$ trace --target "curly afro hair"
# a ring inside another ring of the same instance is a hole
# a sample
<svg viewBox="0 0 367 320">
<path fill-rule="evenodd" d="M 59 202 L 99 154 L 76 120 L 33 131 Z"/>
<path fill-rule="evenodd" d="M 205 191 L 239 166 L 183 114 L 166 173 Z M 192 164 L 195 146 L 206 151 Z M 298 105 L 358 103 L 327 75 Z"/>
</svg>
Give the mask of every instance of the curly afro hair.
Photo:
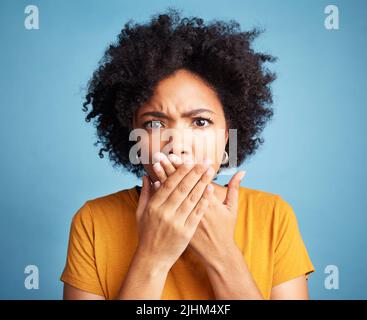
<svg viewBox="0 0 367 320">
<path fill-rule="evenodd" d="M 131 20 L 126 23 L 120 33 L 116 42 L 109 45 L 87 85 L 87 91 L 82 111 L 87 112 L 85 119 L 88 123 L 92 119 L 97 131 L 98 140 L 94 145 L 101 144 L 99 155 L 102 159 L 107 151 L 114 168 L 121 165 L 141 178 L 144 171 L 143 165 L 134 165 L 129 160 L 129 150 L 135 142 L 128 139 L 131 130 L 134 112 L 151 97 L 158 82 L 178 70 L 183 68 L 197 74 L 216 91 L 222 103 L 228 127 L 237 129 L 237 164 L 241 163 L 257 149 L 265 140 L 259 136 L 266 123 L 273 115 L 271 90 L 269 85 L 277 77 L 264 66 L 264 62 L 275 62 L 276 58 L 268 54 L 255 52 L 251 46 L 252 42 L 262 31 L 257 28 L 242 33 L 238 22 L 232 20 L 228 22 L 215 20 L 206 23 L 199 17 L 182 18 L 176 9 L 169 8 L 165 13 L 154 15 L 148 23 L 138 24 Z M 90 111 L 87 105 L 91 105 Z"/>
</svg>

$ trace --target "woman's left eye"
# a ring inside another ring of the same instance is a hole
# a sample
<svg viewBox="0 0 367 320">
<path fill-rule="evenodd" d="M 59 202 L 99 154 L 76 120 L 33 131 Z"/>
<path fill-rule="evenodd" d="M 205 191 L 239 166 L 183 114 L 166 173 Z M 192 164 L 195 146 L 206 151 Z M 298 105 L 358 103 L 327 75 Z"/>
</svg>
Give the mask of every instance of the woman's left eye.
<svg viewBox="0 0 367 320">
<path fill-rule="evenodd" d="M 199 127 L 205 127 L 212 123 L 212 121 L 208 119 L 200 118 L 194 120 L 194 124 Z"/>
</svg>

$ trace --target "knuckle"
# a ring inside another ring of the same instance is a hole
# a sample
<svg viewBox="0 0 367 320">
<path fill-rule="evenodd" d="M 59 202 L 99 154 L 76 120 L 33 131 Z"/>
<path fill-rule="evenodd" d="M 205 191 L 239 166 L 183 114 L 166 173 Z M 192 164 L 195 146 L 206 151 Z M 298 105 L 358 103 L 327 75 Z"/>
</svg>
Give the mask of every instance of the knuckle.
<svg viewBox="0 0 367 320">
<path fill-rule="evenodd" d="M 147 214 L 151 216 L 151 215 L 155 215 L 156 210 L 156 206 L 155 208 L 154 204 L 150 204 L 147 209 Z"/>
<path fill-rule="evenodd" d="M 181 205 L 176 212 L 178 216 L 181 216 L 186 213 L 189 209 L 189 207 L 187 201 L 185 201 L 187 200 L 183 201 Z"/>
<path fill-rule="evenodd" d="M 171 224 L 173 229 L 178 232 L 182 231 L 181 230 L 181 226 L 178 220 L 176 219 L 174 220 L 173 220 Z"/>
<path fill-rule="evenodd" d="M 189 171 L 190 169 L 191 171 L 192 165 L 193 167 L 192 163 L 184 163 L 184 164 L 180 166 L 178 170 L 179 170 L 180 173 L 185 173 Z"/>
<path fill-rule="evenodd" d="M 172 190 L 174 186 L 173 187 L 173 183 L 171 179 L 166 179 L 168 180 L 165 180 L 162 186 L 165 190 Z"/>
<path fill-rule="evenodd" d="M 206 188 L 203 193 L 202 199 L 203 198 L 204 200 L 208 200 L 210 195 L 208 189 Z"/>
<path fill-rule="evenodd" d="M 180 222 L 176 220 L 174 220 L 171 224 L 171 226 L 175 233 L 181 236 L 184 236 L 184 231 L 185 231 L 182 226 Z"/>
<path fill-rule="evenodd" d="M 203 170 L 203 166 L 199 164 L 197 165 L 195 165 L 194 170 L 194 172 L 198 175 L 202 174 Z"/>
<path fill-rule="evenodd" d="M 187 193 L 189 190 L 189 188 L 187 184 L 185 183 L 180 183 L 178 186 L 177 190 L 181 193 Z"/>
<path fill-rule="evenodd" d="M 207 198 L 203 198 L 202 201 L 201 206 L 206 209 L 209 205 L 209 200 Z"/>
<path fill-rule="evenodd" d="M 171 222 L 168 216 L 162 211 L 160 211 L 158 215 L 157 215 L 160 222 L 165 224 L 170 225 L 171 223 Z"/>
<path fill-rule="evenodd" d="M 199 199 L 199 194 L 196 192 L 191 192 L 188 198 L 189 201 L 193 203 L 196 203 Z"/>
<path fill-rule="evenodd" d="M 198 208 L 199 211 L 204 210 L 206 210 L 208 206 L 209 202 L 206 198 L 202 198 L 199 203 Z"/>
</svg>

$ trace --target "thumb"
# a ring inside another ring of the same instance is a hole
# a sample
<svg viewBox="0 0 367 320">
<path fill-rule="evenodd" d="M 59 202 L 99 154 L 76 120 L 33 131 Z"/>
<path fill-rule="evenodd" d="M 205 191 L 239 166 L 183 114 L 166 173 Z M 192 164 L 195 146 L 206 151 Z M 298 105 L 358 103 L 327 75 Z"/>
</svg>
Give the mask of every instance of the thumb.
<svg viewBox="0 0 367 320">
<path fill-rule="evenodd" d="M 138 203 L 137 212 L 136 210 L 137 221 L 139 222 L 143 213 L 150 198 L 151 197 L 152 189 L 148 176 L 144 175 L 142 178 L 142 187 Z"/>
<path fill-rule="evenodd" d="M 224 203 L 230 210 L 230 211 L 235 213 L 237 212 L 238 200 L 238 196 L 240 184 L 241 181 L 245 175 L 246 171 L 239 171 L 233 176 L 228 184 L 228 187 L 226 197 L 224 201 Z"/>
</svg>

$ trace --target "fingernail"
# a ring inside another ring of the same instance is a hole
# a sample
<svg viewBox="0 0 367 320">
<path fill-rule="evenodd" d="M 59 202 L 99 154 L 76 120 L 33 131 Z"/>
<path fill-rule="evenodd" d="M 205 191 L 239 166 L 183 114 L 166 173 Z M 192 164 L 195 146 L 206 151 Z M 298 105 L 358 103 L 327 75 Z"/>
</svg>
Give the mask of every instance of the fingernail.
<svg viewBox="0 0 367 320">
<path fill-rule="evenodd" d="M 211 166 L 207 169 L 206 174 L 207 176 L 211 176 L 214 172 L 213 166 L 212 168 Z"/>
<path fill-rule="evenodd" d="M 214 188 L 213 188 L 212 184 L 209 184 L 207 187 L 208 191 L 211 192 L 212 192 Z"/>
<path fill-rule="evenodd" d="M 157 163 L 158 162 L 162 160 L 163 156 L 161 152 L 158 152 L 154 154 L 153 157 L 153 161 Z"/>
<path fill-rule="evenodd" d="M 211 165 L 211 160 L 210 159 L 206 159 L 203 161 L 203 165 L 206 167 L 209 167 L 210 163 Z"/>
<path fill-rule="evenodd" d="M 153 165 L 153 169 L 157 172 L 160 172 L 162 169 L 162 167 L 160 163 L 158 162 Z"/>
<path fill-rule="evenodd" d="M 242 180 L 244 177 L 246 173 L 246 171 L 240 171 L 239 180 Z"/>
<path fill-rule="evenodd" d="M 154 188 L 157 189 L 160 187 L 160 181 L 155 181 L 154 184 Z"/>
<path fill-rule="evenodd" d="M 177 156 L 175 154 L 171 154 L 168 156 L 170 161 L 174 163 L 178 163 L 177 164 L 181 162 L 181 159 Z"/>
</svg>

